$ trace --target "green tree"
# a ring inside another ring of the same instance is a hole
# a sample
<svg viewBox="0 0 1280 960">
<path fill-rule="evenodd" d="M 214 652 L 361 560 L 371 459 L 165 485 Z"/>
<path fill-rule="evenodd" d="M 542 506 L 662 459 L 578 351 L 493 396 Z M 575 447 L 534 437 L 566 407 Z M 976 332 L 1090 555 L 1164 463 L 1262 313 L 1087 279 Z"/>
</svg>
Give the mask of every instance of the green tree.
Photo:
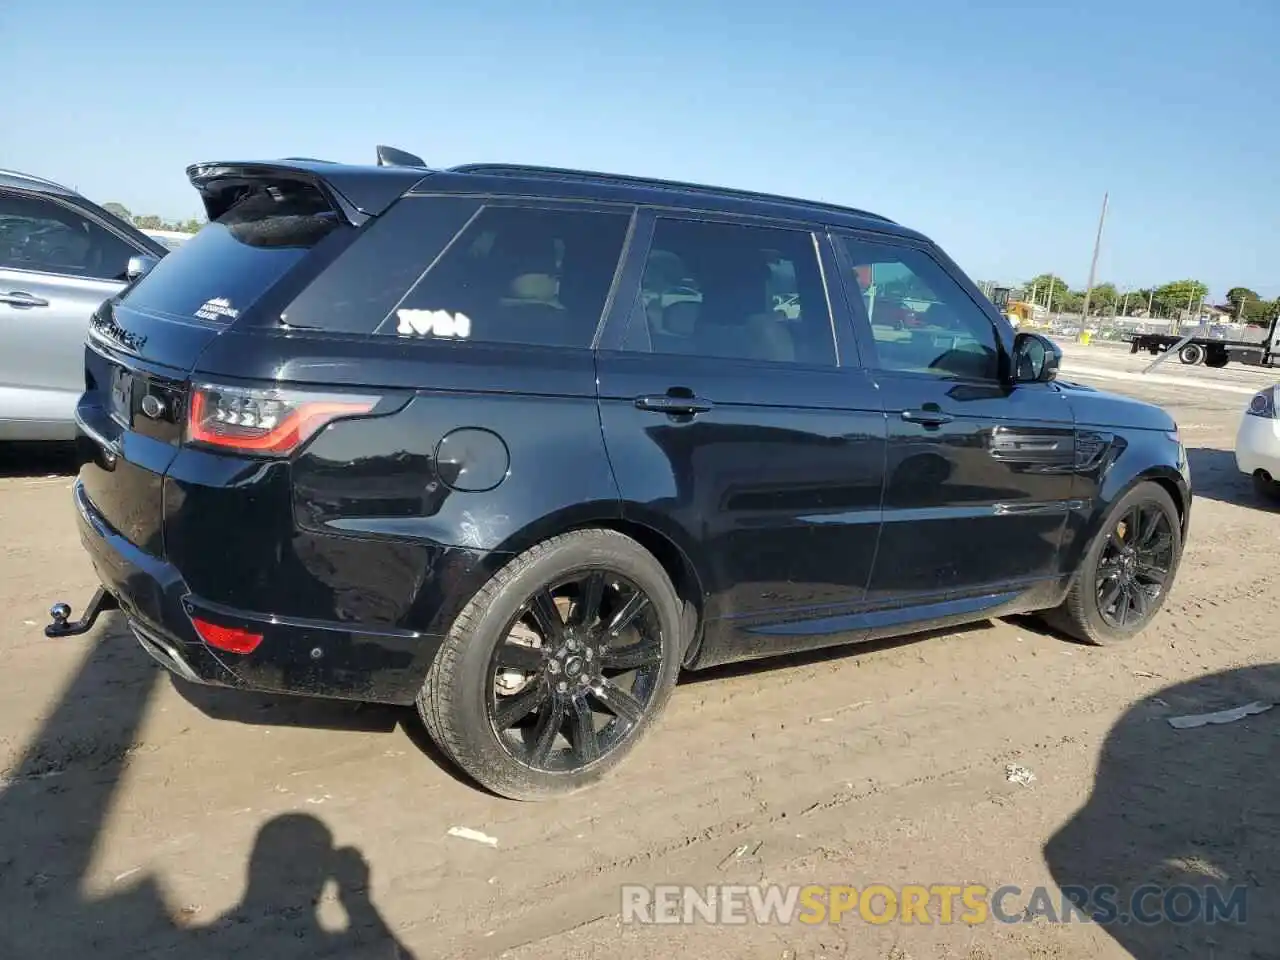
<svg viewBox="0 0 1280 960">
<path fill-rule="evenodd" d="M 103 205 L 103 209 L 114 216 L 128 223 L 132 222 L 132 215 L 128 209 L 122 204 L 114 202 L 108 202 Z"/>
<path fill-rule="evenodd" d="M 1027 298 L 1033 298 L 1034 303 L 1044 306 L 1048 306 L 1051 287 L 1053 292 L 1053 305 L 1056 309 L 1060 303 L 1059 297 L 1068 290 L 1068 285 L 1062 278 L 1052 273 L 1042 273 L 1024 284 Z"/>
<path fill-rule="evenodd" d="M 1089 299 L 1089 306 L 1090 314 L 1101 314 L 1109 311 L 1112 306 L 1118 301 L 1118 291 L 1114 284 L 1108 282 L 1095 285 L 1091 292 Z"/>
<path fill-rule="evenodd" d="M 157 215 L 150 214 L 141 216 L 134 217 L 134 223 L 139 229 L 150 230 L 161 230 L 165 229 L 164 221 Z"/>
<path fill-rule="evenodd" d="M 1066 313 L 1077 313 L 1083 308 L 1083 292 L 1074 292 L 1064 289 L 1064 291 L 1054 294 L 1054 309 Z"/>
<path fill-rule="evenodd" d="M 1245 305 L 1251 302 L 1256 302 L 1261 299 L 1256 292 L 1248 288 L 1242 287 L 1234 287 L 1227 291 L 1226 298 L 1229 304 L 1233 316 L 1244 317 L 1248 315 L 1248 309 Z"/>
<path fill-rule="evenodd" d="M 1272 301 L 1267 301 L 1256 298 L 1243 301 L 1241 317 L 1246 323 L 1264 326 L 1270 323 L 1280 312 L 1280 299 Z"/>
<path fill-rule="evenodd" d="M 1170 282 L 1158 287 L 1155 292 L 1155 300 L 1161 307 L 1162 314 L 1167 317 L 1176 317 L 1189 308 L 1194 308 L 1197 302 L 1202 302 L 1208 291 L 1208 286 L 1199 281 L 1189 279 Z"/>
<path fill-rule="evenodd" d="M 1143 288 L 1125 291 L 1119 294 L 1119 305 L 1116 315 L 1123 316 L 1131 316 L 1147 310 L 1149 296 L 1151 292 L 1149 288 Z"/>
</svg>

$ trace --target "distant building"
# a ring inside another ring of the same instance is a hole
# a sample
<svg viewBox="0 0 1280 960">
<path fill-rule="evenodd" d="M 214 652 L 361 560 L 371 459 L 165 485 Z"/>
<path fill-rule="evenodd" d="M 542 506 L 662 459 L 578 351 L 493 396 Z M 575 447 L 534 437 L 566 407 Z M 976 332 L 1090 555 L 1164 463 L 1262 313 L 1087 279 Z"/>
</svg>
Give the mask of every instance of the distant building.
<svg viewBox="0 0 1280 960">
<path fill-rule="evenodd" d="M 1228 307 L 1226 308 L 1209 304 L 1205 304 L 1200 307 L 1199 314 L 1199 321 L 1213 323 L 1230 322 L 1234 317 L 1234 312 Z"/>
</svg>

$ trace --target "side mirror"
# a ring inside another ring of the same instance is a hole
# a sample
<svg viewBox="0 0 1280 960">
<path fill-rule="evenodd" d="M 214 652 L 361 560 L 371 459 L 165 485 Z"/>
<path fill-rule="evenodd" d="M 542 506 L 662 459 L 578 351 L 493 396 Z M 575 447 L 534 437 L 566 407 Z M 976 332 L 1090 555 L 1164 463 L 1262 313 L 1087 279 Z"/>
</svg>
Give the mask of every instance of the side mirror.
<svg viewBox="0 0 1280 960">
<path fill-rule="evenodd" d="M 1027 332 L 1018 332 L 1015 337 L 1012 357 L 1013 383 L 1050 382 L 1056 378 L 1060 366 L 1062 355 L 1060 348 L 1052 341 L 1039 334 Z"/>
<path fill-rule="evenodd" d="M 126 278 L 130 283 L 148 274 L 160 260 L 156 257 L 147 255 L 135 255 L 130 258 L 127 265 Z"/>
</svg>

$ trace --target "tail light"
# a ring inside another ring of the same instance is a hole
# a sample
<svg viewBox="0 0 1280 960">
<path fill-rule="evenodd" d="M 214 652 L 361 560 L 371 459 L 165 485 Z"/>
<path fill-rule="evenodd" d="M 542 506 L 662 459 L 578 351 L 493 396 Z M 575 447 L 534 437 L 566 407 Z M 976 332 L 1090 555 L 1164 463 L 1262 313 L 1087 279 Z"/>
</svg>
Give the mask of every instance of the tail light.
<svg viewBox="0 0 1280 960">
<path fill-rule="evenodd" d="M 263 389 L 196 383 L 192 387 L 188 412 L 186 438 L 188 443 L 227 451 L 269 456 L 288 456 L 328 424 L 340 418 L 370 413 L 378 403 L 378 397 L 320 393 L 269 388 Z"/>
<path fill-rule="evenodd" d="M 1246 412 L 1248 415 L 1271 419 L 1277 419 L 1277 409 L 1275 399 L 1275 386 L 1263 389 L 1253 397 Z"/>
</svg>

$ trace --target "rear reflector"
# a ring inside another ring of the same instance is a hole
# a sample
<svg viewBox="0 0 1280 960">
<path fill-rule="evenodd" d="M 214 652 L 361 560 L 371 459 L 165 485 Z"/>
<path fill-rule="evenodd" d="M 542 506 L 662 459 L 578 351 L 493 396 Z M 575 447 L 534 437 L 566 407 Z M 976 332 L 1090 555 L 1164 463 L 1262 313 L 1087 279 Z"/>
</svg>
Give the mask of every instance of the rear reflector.
<svg viewBox="0 0 1280 960">
<path fill-rule="evenodd" d="M 224 651 L 239 654 L 247 654 L 255 650 L 263 639 L 262 634 L 254 633 L 242 628 L 229 627 L 213 624 L 193 616 L 192 621 L 198 634 L 209 645 Z"/>
</svg>

